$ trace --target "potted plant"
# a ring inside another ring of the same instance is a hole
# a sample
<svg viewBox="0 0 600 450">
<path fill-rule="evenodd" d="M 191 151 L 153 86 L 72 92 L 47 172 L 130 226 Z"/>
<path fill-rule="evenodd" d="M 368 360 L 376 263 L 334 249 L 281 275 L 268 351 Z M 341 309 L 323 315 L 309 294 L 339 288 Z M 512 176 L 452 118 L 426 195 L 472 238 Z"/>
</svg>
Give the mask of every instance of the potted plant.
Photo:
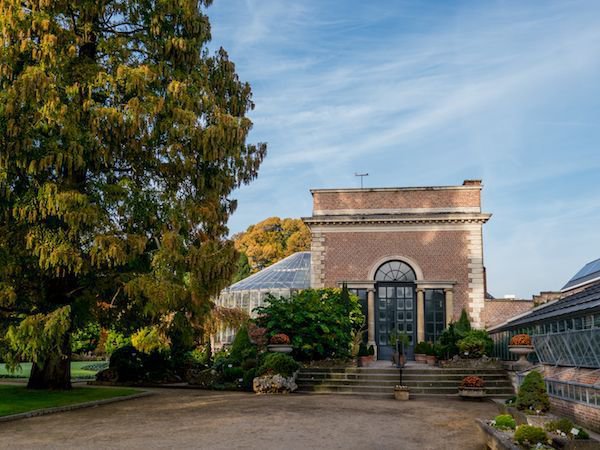
<svg viewBox="0 0 600 450">
<path fill-rule="evenodd" d="M 283 333 L 279 333 L 272 336 L 269 341 L 269 345 L 267 346 L 268 350 L 272 352 L 287 353 L 291 353 L 293 349 L 290 343 L 290 339 L 287 335 Z"/>
<path fill-rule="evenodd" d="M 433 366 L 435 365 L 436 361 L 436 356 L 435 349 L 433 344 L 428 344 L 428 346 L 426 350 L 426 361 L 428 365 Z"/>
<path fill-rule="evenodd" d="M 423 341 L 420 342 L 415 345 L 415 355 L 414 353 L 415 358 L 415 362 L 419 363 L 423 363 L 423 364 L 427 362 L 426 358 L 427 354 L 427 350 L 429 345 L 427 342 Z"/>
<path fill-rule="evenodd" d="M 520 365 L 525 367 L 531 365 L 527 359 L 527 355 L 533 352 L 534 350 L 530 336 L 526 334 L 517 334 L 511 338 L 508 348 L 510 352 L 519 356 L 519 359 L 516 364 Z"/>
<path fill-rule="evenodd" d="M 408 386 L 402 385 L 396 385 L 394 388 L 394 396 L 396 400 L 402 400 L 404 401 L 409 400 L 409 390 Z"/>
<path fill-rule="evenodd" d="M 369 365 L 373 360 L 373 354 L 370 353 L 370 349 L 367 348 L 366 344 L 362 343 L 361 342 L 358 354 L 357 363 L 358 367 L 368 367 Z M 369 347 L 372 348 L 372 346 Z"/>
<path fill-rule="evenodd" d="M 484 380 L 477 376 L 465 376 L 459 386 L 459 395 L 464 398 L 481 398 L 485 397 Z"/>
<path fill-rule="evenodd" d="M 405 353 L 406 349 L 410 343 L 409 337 L 406 333 L 393 331 L 389 336 L 389 344 L 395 348 L 392 359 L 393 363 L 397 366 L 402 367 L 404 366 L 406 360 Z"/>
</svg>

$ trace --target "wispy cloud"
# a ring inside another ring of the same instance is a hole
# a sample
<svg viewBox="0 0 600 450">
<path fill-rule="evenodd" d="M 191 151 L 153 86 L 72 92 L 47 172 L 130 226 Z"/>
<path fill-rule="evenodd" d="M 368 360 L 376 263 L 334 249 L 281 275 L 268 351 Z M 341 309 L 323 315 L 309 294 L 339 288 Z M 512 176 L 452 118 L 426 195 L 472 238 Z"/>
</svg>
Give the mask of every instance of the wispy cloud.
<svg viewBox="0 0 600 450">
<path fill-rule="evenodd" d="M 544 183 L 573 183 L 597 193 L 580 172 L 600 167 L 598 114 L 600 110 L 600 27 L 600 4 L 594 1 L 514 2 L 486 3 L 470 1 L 456 3 L 407 1 L 359 2 L 252 0 L 230 0 L 216 3 L 209 11 L 213 21 L 215 42 L 229 50 L 242 78 L 252 82 L 257 106 L 252 116 L 256 126 L 251 139 L 269 141 L 269 153 L 258 181 L 239 191 L 240 207 L 231 224 L 236 231 L 270 214 L 297 216 L 310 214 L 310 187 L 354 184 L 352 173 L 357 169 L 370 172 L 370 185 L 406 185 L 458 183 L 462 177 L 484 176 L 486 208 L 504 217 L 513 217 L 533 199 L 544 198 Z M 524 264 L 506 260 L 506 251 L 496 251 L 495 240 L 507 232 L 490 224 L 487 243 L 491 250 L 487 261 L 491 287 L 526 294 L 546 287 L 541 280 L 513 282 L 506 274 L 523 273 Z M 557 227 L 542 227 L 533 219 L 513 232 L 523 239 L 540 251 L 528 251 L 532 258 L 542 258 L 543 241 L 554 239 L 557 246 L 578 245 L 579 241 L 556 235 L 556 230 L 572 222 L 548 209 L 540 213 L 544 223 L 553 222 Z M 503 207 L 504 195 L 524 189 L 512 206 Z M 592 209 L 587 216 L 600 220 L 600 213 Z M 579 200 L 593 206 L 597 198 Z M 584 263 L 584 252 L 574 252 Z M 596 228 L 580 235 L 593 236 Z"/>
</svg>

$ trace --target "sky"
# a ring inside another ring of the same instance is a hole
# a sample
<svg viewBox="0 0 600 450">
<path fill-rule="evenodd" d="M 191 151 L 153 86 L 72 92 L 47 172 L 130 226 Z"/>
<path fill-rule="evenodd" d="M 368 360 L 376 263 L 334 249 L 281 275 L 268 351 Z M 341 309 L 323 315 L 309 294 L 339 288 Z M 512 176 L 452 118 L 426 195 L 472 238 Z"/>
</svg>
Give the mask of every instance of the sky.
<svg viewBox="0 0 600 450">
<path fill-rule="evenodd" d="M 311 188 L 359 187 L 355 172 L 368 173 L 364 187 L 458 185 L 465 179 L 483 179 L 483 210 L 494 215 L 484 227 L 484 254 L 490 293 L 498 298 L 510 293 L 525 299 L 540 291 L 560 289 L 579 268 L 600 255 L 600 1 L 503 1 L 303 0 L 217 0 L 207 11 L 212 23 L 213 48 L 226 48 L 242 80 L 250 82 L 256 107 L 249 115 L 255 124 L 248 142 L 268 142 L 268 155 L 256 180 L 233 193 L 240 206 L 229 222 L 233 234 L 269 216 L 292 217 L 311 216 Z"/>
</svg>

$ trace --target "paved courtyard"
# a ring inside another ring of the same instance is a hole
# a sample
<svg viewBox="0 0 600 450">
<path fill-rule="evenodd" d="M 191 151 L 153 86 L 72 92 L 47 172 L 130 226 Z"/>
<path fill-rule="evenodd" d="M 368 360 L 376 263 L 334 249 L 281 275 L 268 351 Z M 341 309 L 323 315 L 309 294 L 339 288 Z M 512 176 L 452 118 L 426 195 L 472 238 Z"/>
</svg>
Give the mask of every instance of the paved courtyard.
<svg viewBox="0 0 600 450">
<path fill-rule="evenodd" d="M 473 419 L 477 417 L 491 417 L 498 414 L 493 404 L 486 402 L 466 402 L 458 400 L 415 400 L 400 402 L 393 400 L 338 396 L 307 396 L 303 395 L 275 396 L 258 396 L 242 393 L 224 393 L 195 390 L 155 390 L 155 396 L 93 408 L 4 423 L 0 423 L 0 449 L 68 448 L 73 449 L 100 449 L 123 448 L 137 449 L 182 448 L 232 449 L 243 448 L 278 449 L 308 449 L 326 448 L 349 449 L 482 449 L 482 443 Z"/>
</svg>

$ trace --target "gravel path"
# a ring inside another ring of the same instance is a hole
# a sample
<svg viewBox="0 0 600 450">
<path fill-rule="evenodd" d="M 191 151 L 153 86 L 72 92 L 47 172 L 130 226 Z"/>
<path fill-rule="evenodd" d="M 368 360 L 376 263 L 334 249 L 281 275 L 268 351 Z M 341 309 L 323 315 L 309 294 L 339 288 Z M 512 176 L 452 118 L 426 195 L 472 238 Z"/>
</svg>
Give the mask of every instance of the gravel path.
<svg viewBox="0 0 600 450">
<path fill-rule="evenodd" d="M 187 390 L 157 390 L 152 396 L 135 400 L 92 408 L 11 422 L 0 423 L 0 449 L 108 449 L 117 448 L 140 449 L 178 448 L 235 449 L 247 448 L 264 449 L 420 449 L 483 449 L 483 444 L 474 421 L 475 417 L 494 417 L 498 412 L 492 403 L 454 400 L 413 400 L 406 402 L 350 396 L 320 395 L 257 396 L 252 394 Z"/>
</svg>

